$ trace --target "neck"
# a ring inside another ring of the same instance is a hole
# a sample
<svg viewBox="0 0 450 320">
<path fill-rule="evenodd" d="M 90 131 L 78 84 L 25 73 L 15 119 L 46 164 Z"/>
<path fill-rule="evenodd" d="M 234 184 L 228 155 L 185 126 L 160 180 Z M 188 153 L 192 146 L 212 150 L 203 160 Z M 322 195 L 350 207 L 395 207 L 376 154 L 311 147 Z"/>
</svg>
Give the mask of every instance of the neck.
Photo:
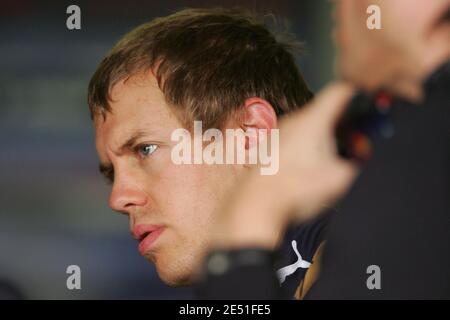
<svg viewBox="0 0 450 320">
<path fill-rule="evenodd" d="M 423 84 L 430 75 L 442 64 L 450 59 L 450 39 L 448 33 L 444 36 L 435 36 L 431 35 L 426 41 L 422 41 L 421 47 L 414 50 L 410 50 L 406 56 L 401 57 L 395 64 L 397 65 L 396 76 L 392 77 L 390 82 L 389 87 L 394 93 L 413 102 L 420 102 L 424 99 Z"/>
</svg>

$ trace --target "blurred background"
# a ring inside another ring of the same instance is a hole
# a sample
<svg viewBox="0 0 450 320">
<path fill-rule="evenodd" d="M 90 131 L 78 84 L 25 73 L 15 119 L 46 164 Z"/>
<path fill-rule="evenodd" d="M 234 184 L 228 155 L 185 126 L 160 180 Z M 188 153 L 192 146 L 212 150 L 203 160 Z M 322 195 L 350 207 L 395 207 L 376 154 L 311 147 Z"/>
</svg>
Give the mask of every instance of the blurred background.
<svg viewBox="0 0 450 320">
<path fill-rule="evenodd" d="M 110 187 L 99 173 L 94 143 L 94 135 L 86 101 L 86 90 L 90 77 L 103 56 L 123 34 L 140 24 L 186 7 L 233 7 L 237 5 L 261 12 L 269 11 L 280 17 L 288 19 L 291 31 L 306 44 L 306 54 L 298 61 L 307 82 L 315 92 L 332 78 L 335 53 L 330 34 L 332 3 L 326 0 L 222 1 L 39 1 L 1 0 L 0 6 L 0 241 L 0 298 L 55 299 L 162 299 L 192 298 L 190 288 L 169 288 L 159 281 L 152 265 L 139 255 L 136 241 L 131 238 L 127 218 L 108 209 L 107 202 Z M 66 25 L 66 8 L 73 3 L 81 8 L 81 30 L 67 30 Z M 73 263 L 81 268 L 81 290 L 68 290 L 66 286 L 66 268 Z"/>
</svg>

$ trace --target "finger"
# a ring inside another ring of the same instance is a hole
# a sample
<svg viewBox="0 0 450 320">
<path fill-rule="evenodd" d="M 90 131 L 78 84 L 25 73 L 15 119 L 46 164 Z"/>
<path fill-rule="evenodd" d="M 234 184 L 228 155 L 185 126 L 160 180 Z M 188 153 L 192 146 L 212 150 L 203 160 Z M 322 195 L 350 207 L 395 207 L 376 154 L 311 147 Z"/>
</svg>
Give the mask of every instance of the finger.
<svg viewBox="0 0 450 320">
<path fill-rule="evenodd" d="M 347 108 L 351 99 L 354 95 L 356 91 L 354 87 L 345 83 L 341 82 L 329 85 L 318 94 L 311 106 L 311 112 L 317 120 L 328 126 L 334 126 Z"/>
<path fill-rule="evenodd" d="M 338 159 L 332 177 L 330 177 L 329 182 L 334 185 L 333 187 L 335 191 L 335 200 L 339 199 L 346 193 L 353 183 L 357 177 L 360 171 L 358 166 L 350 161 L 342 160 Z"/>
</svg>

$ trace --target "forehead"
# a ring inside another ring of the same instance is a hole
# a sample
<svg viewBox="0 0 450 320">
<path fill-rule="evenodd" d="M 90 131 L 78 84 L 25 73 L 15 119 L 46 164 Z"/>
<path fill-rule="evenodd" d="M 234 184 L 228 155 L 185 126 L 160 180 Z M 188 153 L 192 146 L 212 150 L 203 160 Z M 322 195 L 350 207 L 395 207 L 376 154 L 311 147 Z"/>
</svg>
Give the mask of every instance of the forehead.
<svg viewBox="0 0 450 320">
<path fill-rule="evenodd" d="M 106 118 L 99 115 L 95 117 L 94 122 L 97 144 L 108 144 L 115 145 L 139 131 L 153 132 L 160 131 L 166 131 L 170 128 L 176 128 L 181 126 L 178 120 L 175 116 L 166 102 L 163 92 L 160 89 L 155 78 L 151 72 L 145 72 L 133 76 L 114 85 L 111 91 L 111 99 L 110 103 L 111 111 L 106 113 Z"/>
</svg>

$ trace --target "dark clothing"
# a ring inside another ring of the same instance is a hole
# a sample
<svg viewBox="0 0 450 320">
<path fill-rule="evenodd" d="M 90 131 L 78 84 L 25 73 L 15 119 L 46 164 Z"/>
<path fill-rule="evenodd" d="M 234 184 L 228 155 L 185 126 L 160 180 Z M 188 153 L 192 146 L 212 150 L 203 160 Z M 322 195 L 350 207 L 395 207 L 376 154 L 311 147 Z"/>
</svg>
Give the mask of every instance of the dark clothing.
<svg viewBox="0 0 450 320">
<path fill-rule="evenodd" d="M 327 213 L 307 223 L 304 223 L 297 226 L 293 226 L 287 231 L 284 239 L 278 251 L 276 260 L 274 264 L 281 287 L 286 297 L 293 298 L 296 291 L 299 285 L 303 280 L 308 269 L 318 248 L 325 239 L 326 228 L 331 214 Z M 287 273 L 280 270 L 286 270 L 288 274 L 283 282 L 282 275 Z"/>
<path fill-rule="evenodd" d="M 373 157 L 364 169 L 351 190 L 339 207 L 339 212 L 331 222 L 322 261 L 321 276 L 306 297 L 314 299 L 422 299 L 444 298 L 450 299 L 450 63 L 446 63 L 425 83 L 426 99 L 422 105 L 418 106 L 401 103 L 395 106 L 394 113 L 395 132 L 392 138 L 386 141 L 375 141 Z M 367 273 L 367 268 L 373 264 L 380 268 L 381 289 L 368 289 L 366 281 L 373 272 Z"/>
<path fill-rule="evenodd" d="M 296 291 L 312 262 L 313 256 L 324 239 L 325 228 L 329 219 L 327 213 L 306 223 L 290 227 L 286 232 L 284 239 L 277 251 L 273 253 L 267 250 L 254 249 L 250 248 L 225 253 L 230 257 L 229 269 L 224 273 L 219 275 L 207 274 L 207 278 L 202 280 L 196 288 L 197 297 L 201 299 L 293 299 Z M 259 259 L 260 263 L 249 263 L 250 256 L 265 254 L 266 256 Z"/>
</svg>

